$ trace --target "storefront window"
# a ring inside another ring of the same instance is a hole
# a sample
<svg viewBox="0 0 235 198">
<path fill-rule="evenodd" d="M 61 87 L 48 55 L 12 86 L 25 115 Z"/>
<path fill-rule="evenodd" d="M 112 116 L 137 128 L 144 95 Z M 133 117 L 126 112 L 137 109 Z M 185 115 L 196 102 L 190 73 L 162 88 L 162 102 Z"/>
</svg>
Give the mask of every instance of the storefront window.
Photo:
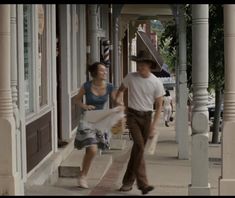
<svg viewBox="0 0 235 198">
<path fill-rule="evenodd" d="M 24 18 L 24 69 L 25 89 L 25 108 L 26 114 L 28 114 L 34 110 L 33 107 L 34 96 L 33 91 L 33 80 L 34 82 L 33 73 L 33 58 L 32 54 L 33 48 L 32 43 L 33 45 L 32 32 L 32 6 L 26 5 L 25 4 L 23 8 Z"/>
<path fill-rule="evenodd" d="M 71 50 L 71 90 L 72 92 L 77 90 L 77 86 L 78 78 L 77 73 L 78 75 L 77 69 L 78 71 L 78 64 L 77 60 L 78 54 L 77 37 L 78 29 L 78 16 L 76 12 L 76 6 L 72 6 L 70 7 L 71 13 L 71 32 L 70 36 Z"/>
<path fill-rule="evenodd" d="M 42 107 L 47 104 L 48 104 L 48 100 L 47 81 L 47 35 L 46 12 L 46 6 L 41 4 L 39 4 L 38 6 L 37 4 L 38 23 L 38 50 L 37 54 L 38 60 L 37 69 L 38 73 L 38 77 L 39 97 L 39 101 L 40 107 Z"/>
<path fill-rule="evenodd" d="M 41 107 L 39 110 L 48 104 L 48 62 L 49 64 L 48 58 L 49 46 L 48 42 L 46 17 L 46 5 L 40 4 L 36 5 L 23 5 L 24 17 L 24 68 L 25 90 L 25 110 L 27 115 L 33 112 L 35 113 L 39 112 L 37 107 Z"/>
</svg>

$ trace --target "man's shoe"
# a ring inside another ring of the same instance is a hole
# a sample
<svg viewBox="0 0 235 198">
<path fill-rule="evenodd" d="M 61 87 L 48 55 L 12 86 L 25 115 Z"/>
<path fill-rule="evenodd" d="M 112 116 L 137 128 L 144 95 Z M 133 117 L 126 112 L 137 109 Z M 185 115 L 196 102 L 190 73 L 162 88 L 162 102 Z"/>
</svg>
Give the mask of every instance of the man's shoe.
<svg viewBox="0 0 235 198">
<path fill-rule="evenodd" d="M 154 189 L 154 187 L 150 185 L 145 187 L 139 188 L 142 192 L 142 194 L 146 194 Z"/>
<path fill-rule="evenodd" d="M 123 184 L 119 190 L 120 191 L 124 191 L 124 192 L 132 190 L 132 186 L 124 185 Z"/>
<path fill-rule="evenodd" d="M 168 123 L 169 122 L 165 121 L 165 126 L 168 127 L 169 127 Z"/>
</svg>

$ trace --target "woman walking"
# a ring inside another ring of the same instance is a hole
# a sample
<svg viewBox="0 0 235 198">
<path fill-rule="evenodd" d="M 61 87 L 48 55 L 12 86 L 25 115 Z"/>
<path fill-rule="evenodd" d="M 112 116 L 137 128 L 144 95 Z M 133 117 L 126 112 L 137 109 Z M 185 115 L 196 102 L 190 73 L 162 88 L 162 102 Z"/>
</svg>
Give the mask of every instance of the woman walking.
<svg viewBox="0 0 235 198">
<path fill-rule="evenodd" d="M 171 98 L 169 90 L 166 90 L 166 94 L 164 96 L 163 100 L 164 116 L 165 126 L 168 127 L 169 127 L 169 124 L 168 124 L 173 113 L 173 107 L 172 96 Z"/>
<path fill-rule="evenodd" d="M 106 67 L 103 63 L 99 62 L 95 62 L 95 63 L 91 65 L 88 69 L 91 75 L 92 80 L 84 83 L 79 92 L 77 96 L 77 100 L 79 105 L 83 110 L 82 117 L 84 112 L 84 111 L 91 110 L 98 110 L 103 109 L 105 104 L 109 97 L 114 100 L 115 95 L 115 91 L 114 86 L 110 83 L 106 82 L 107 75 L 107 71 Z M 80 173 L 80 176 L 78 180 L 78 185 L 83 188 L 88 188 L 87 179 L 87 175 L 92 162 L 97 152 L 98 148 L 103 150 L 109 148 L 108 141 L 107 132 L 101 131 L 97 129 L 93 129 L 88 123 L 81 119 L 76 136 L 74 145 L 76 149 L 81 149 L 86 148 L 85 153 L 82 164 L 82 169 Z M 85 95 L 86 103 L 82 102 L 83 96 Z"/>
</svg>

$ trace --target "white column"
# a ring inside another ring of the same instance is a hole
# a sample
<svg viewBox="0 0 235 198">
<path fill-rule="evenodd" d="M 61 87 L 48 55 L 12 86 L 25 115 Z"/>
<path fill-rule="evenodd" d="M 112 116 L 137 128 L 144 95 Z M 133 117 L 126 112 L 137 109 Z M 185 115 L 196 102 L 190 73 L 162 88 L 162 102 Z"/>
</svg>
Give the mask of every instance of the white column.
<svg viewBox="0 0 235 198">
<path fill-rule="evenodd" d="M 74 90 L 77 88 L 77 84 L 78 64 L 77 57 L 80 50 L 80 45 L 78 49 L 77 42 L 77 38 L 78 32 L 77 34 L 78 26 L 77 17 L 78 17 L 76 13 L 76 9 L 77 9 L 75 5 L 71 5 L 71 12 L 70 10 L 71 16 L 71 41 L 72 39 L 71 48 L 71 68 L 73 72 L 72 72 L 71 76 L 73 80 L 71 89 Z"/>
<path fill-rule="evenodd" d="M 52 129 L 53 133 L 52 144 L 52 151 L 53 149 L 56 153 L 58 150 L 58 114 L 57 91 L 57 72 L 56 53 L 56 10 L 56 6 L 57 5 L 54 4 L 50 5 L 50 16 L 51 28 L 50 26 L 51 35 L 52 35 L 50 40 L 51 42 L 51 80 L 52 94 L 51 92 L 53 108 L 52 113 Z"/>
<path fill-rule="evenodd" d="M 121 52 L 122 44 L 119 38 L 120 38 L 120 18 L 116 15 L 118 14 L 114 14 L 113 23 L 113 43 L 113 54 L 112 52 L 113 58 L 112 56 L 113 64 L 113 80 L 114 86 L 119 87 L 120 85 L 121 66 Z M 110 140 L 110 145 L 111 149 L 124 149 L 126 144 L 126 140 L 122 139 L 122 133 L 118 134 L 112 134 L 112 138 Z"/>
<path fill-rule="evenodd" d="M 235 5 L 224 4 L 224 45 L 225 67 L 225 80 L 224 103 L 223 125 L 222 138 L 222 175 L 219 181 L 219 195 L 235 195 L 235 151 L 234 147 L 235 141 L 235 135 L 234 131 L 235 127 L 235 77 L 234 79 L 235 73 L 235 58 L 234 54 L 235 50 L 235 26 L 234 22 L 235 12 Z"/>
<path fill-rule="evenodd" d="M 86 49 L 87 42 L 86 27 L 86 5 L 84 4 L 78 4 L 79 22 L 79 49 Z M 79 56 L 78 65 L 79 79 L 79 86 L 83 84 L 82 83 L 86 81 L 86 67 L 87 63 L 86 52 L 87 54 L 86 50 L 78 50 Z"/>
<path fill-rule="evenodd" d="M 69 140 L 71 137 L 71 117 L 71 21 L 71 17 L 70 16 L 71 12 L 70 6 L 72 5 L 64 4 L 66 5 L 60 4 L 59 7 L 60 10 L 59 13 L 60 30 L 61 46 L 60 50 L 61 54 L 61 78 L 60 76 L 61 84 L 61 100 L 62 116 L 61 120 L 62 120 L 61 124 L 62 132 L 61 137 L 62 135 L 62 140 Z"/>
<path fill-rule="evenodd" d="M 18 94 L 17 85 L 18 80 L 17 75 L 18 75 L 17 56 L 17 45 L 16 24 L 16 5 L 12 3 L 11 8 L 11 15 L 10 19 L 11 25 L 10 29 L 11 37 L 11 83 L 12 93 L 13 111 L 13 115 L 15 120 L 16 126 L 15 130 L 16 146 L 15 154 L 16 158 L 16 173 L 17 171 L 21 178 L 20 188 L 22 192 L 23 195 L 24 191 L 24 184 L 22 178 L 23 178 L 22 165 L 22 154 L 21 139 L 20 122 L 20 118 L 18 105 Z"/>
<path fill-rule="evenodd" d="M 122 53 L 123 49 L 123 45 L 121 40 L 120 39 L 120 34 L 119 37 L 119 42 L 118 49 L 119 47 L 118 51 L 119 61 L 119 65 L 116 71 L 117 71 L 116 84 L 115 82 L 116 86 L 119 86 L 120 85 L 122 80 L 121 77 L 122 72 L 120 71 L 122 71 L 123 59 L 123 55 Z"/>
<path fill-rule="evenodd" d="M 187 86 L 186 59 L 187 61 L 186 52 L 186 23 L 184 13 L 184 9 L 183 11 L 184 6 L 180 6 L 179 13 L 179 93 L 178 93 L 180 98 L 178 102 L 178 108 L 177 117 L 181 118 L 177 120 L 178 127 L 176 127 L 178 136 L 178 155 L 179 159 L 188 159 L 189 157 L 189 145 L 188 124 L 188 120 L 187 101 L 188 95 Z"/>
<path fill-rule="evenodd" d="M 21 195 L 22 193 L 19 183 L 20 179 L 18 174 L 16 170 L 16 155 L 15 122 L 13 115 L 13 110 L 11 88 L 11 83 L 10 56 L 11 56 L 10 51 L 10 5 L 2 4 L 0 7 L 0 72 L 0 127 L 1 131 L 0 136 L 0 195 Z"/>
<path fill-rule="evenodd" d="M 180 102 L 179 85 L 179 61 L 180 60 L 176 59 L 175 66 L 175 70 L 176 74 L 175 78 L 176 82 L 175 93 L 175 103 L 176 101 L 175 108 L 175 115 L 176 113 L 175 120 L 175 139 L 178 144 L 179 144 L 179 134 L 181 122 L 180 115 Z M 174 6 L 172 11 L 173 11 L 175 17 L 176 23 L 176 32 L 178 36 L 179 34 L 179 13 L 180 5 L 175 5 L 177 6 Z M 180 47 L 176 48 L 176 56 L 179 56 L 179 48 Z"/>
<path fill-rule="evenodd" d="M 119 18 L 117 17 L 114 18 L 114 24 L 113 22 L 114 28 L 113 26 L 114 32 L 113 30 L 114 35 L 113 37 L 114 41 L 113 42 L 113 65 L 114 65 L 113 69 L 114 77 L 113 75 L 114 80 L 114 82 L 113 80 L 115 86 L 118 86 L 118 73 L 119 73 L 118 71 L 120 66 L 119 51 Z"/>
<path fill-rule="evenodd" d="M 21 153 L 22 163 L 21 165 L 23 177 L 23 181 L 26 182 L 27 178 L 27 164 L 26 139 L 25 110 L 25 97 L 24 92 L 25 94 L 25 89 L 24 82 L 25 84 L 24 77 L 24 30 L 23 21 L 24 23 L 23 14 L 23 4 L 17 4 L 17 17 L 16 15 L 17 23 L 17 54 L 18 76 L 18 86 L 17 84 L 18 92 L 18 101 L 18 105 L 20 121 L 20 130 L 19 128 L 21 135 Z"/>
<path fill-rule="evenodd" d="M 193 93 L 193 103 L 194 105 L 192 117 L 192 152 L 191 183 L 189 186 L 189 195 L 210 195 L 210 185 L 208 182 L 208 142 L 209 136 L 208 132 L 209 130 L 208 111 L 207 106 L 208 98 L 208 94 L 207 90 L 208 86 L 208 26 L 208 9 L 209 9 L 207 4 L 193 4 L 192 7 L 192 71 Z"/>
<path fill-rule="evenodd" d="M 95 62 L 100 60 L 99 50 L 98 37 L 98 12 L 97 14 L 98 9 L 97 4 L 90 4 L 92 5 L 88 5 L 89 13 L 89 17 L 88 19 L 89 23 L 88 28 L 89 26 L 89 36 L 90 54 L 90 64 L 91 64 Z"/>
</svg>

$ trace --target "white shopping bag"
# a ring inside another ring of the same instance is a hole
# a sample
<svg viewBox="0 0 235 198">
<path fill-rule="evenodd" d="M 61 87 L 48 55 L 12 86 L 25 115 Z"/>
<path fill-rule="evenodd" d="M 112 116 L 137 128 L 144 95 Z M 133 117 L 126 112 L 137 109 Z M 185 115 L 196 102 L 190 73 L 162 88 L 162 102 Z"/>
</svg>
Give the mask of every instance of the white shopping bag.
<svg viewBox="0 0 235 198">
<path fill-rule="evenodd" d="M 157 143 L 158 137 L 158 133 L 157 133 L 153 136 L 154 137 L 150 139 L 150 137 L 147 141 L 145 147 L 145 154 L 152 155 L 155 153 Z"/>
</svg>

